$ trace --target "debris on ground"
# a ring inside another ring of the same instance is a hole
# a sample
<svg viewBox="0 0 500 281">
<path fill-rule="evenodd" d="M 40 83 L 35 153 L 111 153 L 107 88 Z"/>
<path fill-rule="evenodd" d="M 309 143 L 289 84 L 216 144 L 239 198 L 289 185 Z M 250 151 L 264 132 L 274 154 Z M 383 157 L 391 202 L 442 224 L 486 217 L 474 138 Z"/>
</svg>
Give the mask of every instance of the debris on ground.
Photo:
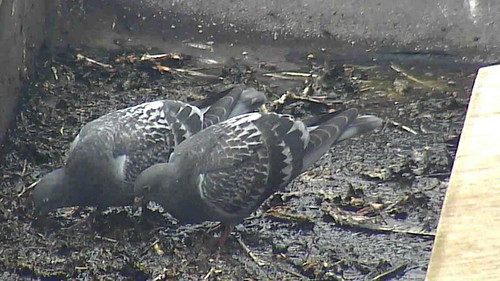
<svg viewBox="0 0 500 281">
<path fill-rule="evenodd" d="M 280 64 L 257 59 L 252 63 L 250 51 L 238 58 L 215 59 L 165 51 L 125 50 L 87 50 L 66 48 L 57 51 L 51 59 L 40 59 L 37 64 L 37 78 L 28 85 L 16 121 L 2 150 L 0 184 L 0 279 L 20 280 L 57 279 L 161 280 L 305 280 L 422 280 L 426 270 L 442 204 L 465 115 L 467 99 L 458 98 L 468 90 L 459 83 L 433 84 L 428 74 L 424 80 L 416 73 L 409 73 L 403 65 L 364 65 L 320 62 L 316 55 L 293 57 L 294 63 L 303 62 L 296 70 L 281 69 Z M 149 101 L 166 98 L 187 101 L 201 100 L 232 83 L 244 83 L 267 93 L 270 101 L 266 110 L 289 114 L 302 118 L 349 107 L 359 107 L 364 112 L 382 117 L 387 122 L 380 131 L 363 137 L 363 141 L 352 140 L 338 144 L 308 171 L 300 176 L 285 190 L 274 195 L 253 215 L 240 224 L 224 246 L 219 247 L 208 231 L 214 224 L 184 225 L 158 210 L 150 209 L 141 216 L 126 208 L 111 209 L 95 218 L 92 226 L 69 227 L 91 212 L 87 209 L 61 209 L 51 215 L 48 221 L 38 221 L 24 203 L 37 180 L 50 171 L 62 166 L 70 143 L 84 124 L 111 111 Z M 470 73 L 449 72 L 448 81 L 468 80 Z M 213 51 L 217 46 L 189 42 L 189 49 Z"/>
</svg>

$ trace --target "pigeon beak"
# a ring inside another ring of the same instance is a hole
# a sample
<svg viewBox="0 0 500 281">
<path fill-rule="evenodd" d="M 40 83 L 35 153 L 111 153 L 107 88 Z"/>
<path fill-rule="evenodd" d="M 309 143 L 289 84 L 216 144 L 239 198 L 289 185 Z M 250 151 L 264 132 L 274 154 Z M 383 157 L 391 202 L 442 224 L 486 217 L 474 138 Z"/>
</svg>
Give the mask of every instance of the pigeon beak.
<svg viewBox="0 0 500 281">
<path fill-rule="evenodd" d="M 145 207 L 146 203 L 146 201 L 145 201 L 143 196 L 139 197 L 135 197 L 134 199 L 133 210 L 134 212 L 138 210 L 140 206 L 141 207 Z"/>
</svg>

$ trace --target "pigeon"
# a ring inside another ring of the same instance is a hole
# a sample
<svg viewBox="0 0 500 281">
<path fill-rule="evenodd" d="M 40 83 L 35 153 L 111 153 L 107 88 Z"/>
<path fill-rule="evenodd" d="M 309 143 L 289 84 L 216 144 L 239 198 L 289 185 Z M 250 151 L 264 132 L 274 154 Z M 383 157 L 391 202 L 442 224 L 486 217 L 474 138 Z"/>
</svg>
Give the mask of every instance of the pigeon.
<svg viewBox="0 0 500 281">
<path fill-rule="evenodd" d="M 265 94 L 252 88 L 238 86 L 231 89 L 211 105 L 200 108 L 180 101 L 164 100 L 149 102 L 110 113 L 84 125 L 70 146 L 65 166 L 55 170 L 44 176 L 35 187 L 29 200 L 38 214 L 45 214 L 60 207 L 77 206 L 95 206 L 101 209 L 108 207 L 134 205 L 133 184 L 138 174 L 151 165 L 167 161 L 174 148 L 186 139 L 211 125 L 235 116 L 257 110 L 266 100 Z"/>
<path fill-rule="evenodd" d="M 382 119 L 371 115 L 358 116 L 358 109 L 350 109 L 340 112 L 330 113 L 300 121 L 295 120 L 290 116 L 273 113 L 251 113 L 237 116 L 209 127 L 186 140 L 174 149 L 168 162 L 156 164 L 143 171 L 137 178 L 134 188 L 136 207 L 153 200 L 181 222 L 192 223 L 200 223 L 206 221 L 219 221 L 226 236 L 231 232 L 231 228 L 253 212 L 272 194 L 288 185 L 292 180 L 309 168 L 329 150 L 331 146 L 352 137 L 374 130 L 382 125 Z"/>
</svg>

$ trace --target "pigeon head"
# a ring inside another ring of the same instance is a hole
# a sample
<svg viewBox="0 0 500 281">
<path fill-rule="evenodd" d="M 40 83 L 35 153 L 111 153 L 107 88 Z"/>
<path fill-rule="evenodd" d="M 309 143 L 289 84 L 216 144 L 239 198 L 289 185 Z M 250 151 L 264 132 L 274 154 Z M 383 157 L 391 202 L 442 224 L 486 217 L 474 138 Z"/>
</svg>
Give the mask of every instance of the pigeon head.
<svg viewBox="0 0 500 281">
<path fill-rule="evenodd" d="M 159 198 L 163 201 L 167 200 L 172 196 L 164 196 L 169 194 L 169 187 L 178 186 L 180 181 L 179 175 L 176 171 L 176 166 L 170 163 L 160 163 L 152 166 L 143 171 L 138 177 L 135 182 L 134 187 L 135 202 L 138 203 L 146 204 L 150 201 L 154 201 L 158 203 L 168 205 L 168 202 L 157 202 Z"/>
<path fill-rule="evenodd" d="M 64 190 L 67 183 L 64 167 L 51 172 L 43 177 L 40 181 L 35 187 L 28 202 L 32 204 L 34 208 L 36 213 L 41 214 L 45 214 L 59 207 L 63 206 L 65 201 L 64 196 L 65 193 Z"/>
</svg>

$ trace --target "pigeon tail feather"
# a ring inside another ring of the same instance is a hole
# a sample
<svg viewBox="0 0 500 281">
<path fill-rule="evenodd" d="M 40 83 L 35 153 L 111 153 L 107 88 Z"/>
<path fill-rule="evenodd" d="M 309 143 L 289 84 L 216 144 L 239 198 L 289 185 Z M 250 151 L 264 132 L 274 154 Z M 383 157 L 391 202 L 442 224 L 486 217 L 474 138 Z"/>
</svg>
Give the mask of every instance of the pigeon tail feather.
<svg viewBox="0 0 500 281">
<path fill-rule="evenodd" d="M 243 114 L 252 112 L 258 109 L 266 100 L 265 94 L 252 88 L 245 89 L 241 85 L 230 90 L 228 94 L 221 98 L 208 108 L 204 115 L 204 129 L 212 125 L 236 116 Z"/>
<path fill-rule="evenodd" d="M 316 124 L 309 123 L 313 127 L 309 127 L 310 141 L 306 149 L 304 157 L 304 163 L 302 172 L 310 167 L 329 150 L 332 145 L 346 139 L 368 132 L 381 126 L 382 122 L 380 118 L 374 116 L 368 115 L 358 117 L 358 109 L 349 109 L 344 111 L 332 113 L 330 119 L 321 118 L 322 123 Z"/>
</svg>

